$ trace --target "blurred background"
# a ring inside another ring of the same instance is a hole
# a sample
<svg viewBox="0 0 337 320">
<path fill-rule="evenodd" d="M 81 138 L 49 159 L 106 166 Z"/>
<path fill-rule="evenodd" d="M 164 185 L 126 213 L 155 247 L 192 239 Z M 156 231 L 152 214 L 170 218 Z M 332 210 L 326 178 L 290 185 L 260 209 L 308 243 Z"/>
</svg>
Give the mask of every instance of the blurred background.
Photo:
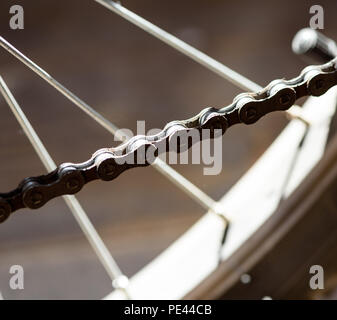
<svg viewBox="0 0 337 320">
<path fill-rule="evenodd" d="M 43 0 L 15 1 L 2 0 L 0 4 L 0 34 L 77 95 L 119 127 L 136 131 L 137 120 L 146 120 L 146 129 L 161 128 L 169 121 L 188 118 L 207 106 L 220 107 L 230 103 L 241 90 L 91 0 L 47 1 Z M 316 1 L 278 1 L 188 0 L 184 1 L 126 0 L 121 4 L 261 85 L 265 85 L 273 79 L 295 77 L 305 65 L 291 50 L 291 40 L 298 29 L 309 26 L 309 9 Z M 0 226 L 0 290 L 6 299 L 100 299 L 112 290 L 111 282 L 62 199 L 55 199 L 37 211 L 21 210 Z M 88 185 L 78 194 L 78 198 L 123 271 L 129 276 L 133 275 L 182 234 L 206 212 L 151 167 L 127 171 L 112 183 L 95 182 Z M 81 162 L 88 159 L 97 149 L 116 145 L 112 136 L 6 51 L 0 49 L 0 73 L 6 82 L 57 164 L 64 162 Z M 223 138 L 223 170 L 219 176 L 203 176 L 203 165 L 177 165 L 173 167 L 216 200 L 223 196 L 264 151 L 287 123 L 284 114 L 276 113 L 264 118 L 253 126 L 239 126 L 231 128 Z M 0 191 L 5 192 L 14 189 L 24 177 L 43 174 L 45 170 L 4 100 L 0 96 L 0 160 Z M 319 2 L 325 9 L 325 34 L 335 39 L 337 4 L 335 0 Z M 10 265 L 21 264 L 25 271 L 25 290 L 12 291 L 8 284 Z M 10 30 L 9 25 L 9 8 L 14 4 L 23 5 L 25 14 L 25 30 Z"/>
</svg>

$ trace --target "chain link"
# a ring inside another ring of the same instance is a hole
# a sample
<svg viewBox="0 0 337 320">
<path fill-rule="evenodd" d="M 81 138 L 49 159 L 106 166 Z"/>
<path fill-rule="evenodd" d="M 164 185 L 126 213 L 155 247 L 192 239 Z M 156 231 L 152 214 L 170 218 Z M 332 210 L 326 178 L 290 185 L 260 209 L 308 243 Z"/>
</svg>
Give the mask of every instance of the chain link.
<svg viewBox="0 0 337 320">
<path fill-rule="evenodd" d="M 214 138 L 218 128 L 222 135 L 229 127 L 239 123 L 252 124 L 268 113 L 275 111 L 283 111 L 289 109 L 297 99 L 306 96 L 320 96 L 333 86 L 337 85 L 337 57 L 326 64 L 318 66 L 310 66 L 304 69 L 299 76 L 290 80 L 275 80 L 263 89 L 255 93 L 244 93 L 237 96 L 230 105 L 220 109 L 212 108 L 206 108 L 197 115 L 187 120 L 181 121 L 175 121 L 168 123 L 160 133 L 152 136 L 136 136 L 115 148 L 106 148 L 96 151 L 88 161 L 79 164 L 69 163 L 62 164 L 52 172 L 48 174 L 24 179 L 15 190 L 7 193 L 0 193 L 0 223 L 6 220 L 10 214 L 19 209 L 24 208 L 37 209 L 41 207 L 53 198 L 68 194 L 74 194 L 80 191 L 86 183 L 99 179 L 105 181 L 113 180 L 126 170 L 134 167 L 147 166 L 153 163 L 162 150 L 167 151 L 171 141 L 182 141 L 183 135 L 188 135 L 191 130 L 197 130 L 202 140 L 201 130 L 209 129 L 210 137 Z M 188 140 L 186 144 L 178 144 L 176 152 L 182 152 L 191 147 L 192 143 Z"/>
</svg>

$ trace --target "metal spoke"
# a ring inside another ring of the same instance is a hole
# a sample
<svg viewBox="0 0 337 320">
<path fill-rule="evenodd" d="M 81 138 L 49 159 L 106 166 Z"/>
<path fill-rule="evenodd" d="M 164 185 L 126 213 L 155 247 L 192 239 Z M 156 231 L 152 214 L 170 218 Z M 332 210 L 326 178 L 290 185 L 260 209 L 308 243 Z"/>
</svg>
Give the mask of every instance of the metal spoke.
<svg viewBox="0 0 337 320">
<path fill-rule="evenodd" d="M 120 283 L 119 279 L 126 279 L 120 269 L 89 219 L 87 215 L 75 196 L 71 195 L 65 195 L 63 198 L 92 247 L 113 283 Z M 55 163 L 32 126 L 1 76 L 0 77 L 0 91 L 23 130 L 48 172 L 49 171 L 53 171 L 56 167 Z M 127 288 L 118 288 L 120 289 L 127 290 Z"/>
<path fill-rule="evenodd" d="M 229 81 L 243 90 L 259 91 L 260 87 L 250 80 L 200 51 L 148 21 L 114 1 L 106 0 L 93 0 L 95 1 L 147 32 L 185 55 Z"/>
<path fill-rule="evenodd" d="M 40 67 L 13 46 L 2 37 L 0 37 L 0 45 L 31 69 L 72 102 L 112 134 L 122 141 L 129 138 L 116 126 L 96 111 L 86 103 L 69 90 L 66 88 Z M 212 212 L 222 216 L 223 212 L 220 211 L 216 201 L 214 200 L 201 190 L 169 166 L 161 159 L 157 158 L 153 165 L 157 170 L 167 177 L 169 177 L 172 182 L 204 208 Z"/>
<path fill-rule="evenodd" d="M 246 91 L 258 92 L 263 88 L 254 82 L 200 51 L 150 22 L 124 7 L 119 3 L 109 0 L 93 0 L 95 1 L 147 32 L 188 57 L 237 86 Z M 296 118 L 302 120 L 301 113 L 297 110 L 296 115 L 293 111 L 293 107 L 285 112 L 292 118 Z"/>
</svg>

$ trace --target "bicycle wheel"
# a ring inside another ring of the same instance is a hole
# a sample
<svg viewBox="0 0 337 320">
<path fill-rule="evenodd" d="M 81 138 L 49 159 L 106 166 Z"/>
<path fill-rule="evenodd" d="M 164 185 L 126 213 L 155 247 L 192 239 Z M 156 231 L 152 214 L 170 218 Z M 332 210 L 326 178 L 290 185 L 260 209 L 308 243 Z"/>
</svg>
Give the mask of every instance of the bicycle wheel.
<svg viewBox="0 0 337 320">
<path fill-rule="evenodd" d="M 224 138 L 222 171 L 220 175 L 204 176 L 202 167 L 176 166 L 174 173 L 164 165 L 158 170 L 180 187 L 179 190 L 148 168 L 133 170 L 124 174 L 111 184 L 92 184 L 79 193 L 79 198 L 122 268 L 115 264 L 99 240 L 91 242 L 111 279 L 118 278 L 117 285 L 123 288 L 112 295 L 135 298 L 181 298 L 188 294 L 217 267 L 224 226 L 223 221 L 213 214 L 204 217 L 180 240 L 174 243 L 166 252 L 135 276 L 125 289 L 122 274 L 132 275 L 180 235 L 208 209 L 212 211 L 220 198 L 273 140 L 286 123 L 284 115 L 280 114 L 264 119 L 254 126 L 230 129 Z M 165 123 L 175 119 L 183 119 L 197 113 L 202 105 L 226 105 L 239 90 L 223 84 L 222 79 L 195 64 L 127 24 L 93 1 L 84 4 L 74 1 L 60 6 L 59 2 L 52 7 L 40 4 L 25 5 L 25 29 L 20 31 L 7 30 L 3 36 L 12 39 L 20 50 L 39 62 L 65 86 L 76 92 L 85 92 L 87 101 L 93 101 L 96 110 L 110 120 L 108 124 L 96 114 L 96 120 L 111 132 L 115 130 L 109 123 L 135 129 L 135 120 L 146 119 L 146 128 L 163 127 Z M 109 293 L 111 285 L 80 233 L 61 201 L 57 199 L 44 207 L 38 215 L 29 211 L 13 217 L 3 225 L 2 243 L 8 239 L 20 239 L 27 243 L 27 252 L 14 246 L 11 255 L 3 254 L 2 282 L 6 281 L 10 264 L 22 264 L 34 280 L 27 284 L 24 291 L 3 290 L 5 297 L 87 298 L 102 297 Z M 264 47 L 266 39 L 273 39 L 275 34 L 263 26 L 252 29 L 255 21 L 246 19 L 247 28 L 255 42 L 242 40 L 240 49 L 234 48 L 234 39 L 241 39 L 243 32 L 231 19 L 223 20 L 221 12 L 230 7 L 236 17 L 240 10 L 238 4 L 219 3 L 211 7 L 202 2 L 194 4 L 192 9 L 173 2 L 167 5 L 166 20 L 180 9 L 180 22 L 169 20 L 166 27 L 186 40 L 215 56 L 219 55 L 243 72 L 261 82 L 281 76 L 297 74 L 301 68 L 297 58 L 293 57 L 289 49 L 289 34 L 277 39 L 280 50 L 278 57 L 288 57 L 275 65 L 275 52 Z M 57 163 L 70 160 L 80 162 L 97 149 L 111 145 L 111 135 L 100 129 L 83 114 L 11 58 L 4 55 L 5 75 L 11 71 L 8 83 L 22 107 L 27 104 L 27 115 L 37 123 L 36 129 L 48 145 L 54 146 Z M 40 174 L 41 167 L 26 141 L 12 130 L 13 123 L 3 118 L 6 133 L 5 142 L 14 147 L 2 150 L 10 169 L 4 167 L 2 187 L 5 191 L 23 176 Z M 299 119 L 295 121 L 276 142 L 281 153 L 288 149 L 287 163 L 280 178 L 280 190 L 274 193 L 277 199 L 283 186 L 282 181 L 291 167 L 293 158 L 306 127 Z M 294 179 L 299 183 L 312 169 L 323 153 L 328 130 L 314 131 L 313 139 L 308 139 L 308 145 L 317 140 L 310 164 Z M 192 242 L 192 246 L 204 244 L 205 253 L 212 252 L 210 261 L 191 273 L 191 265 L 199 263 L 202 254 L 194 252 L 185 244 Z M 331 91 L 323 99 L 309 103 L 309 109 L 327 100 L 327 122 L 333 114 L 335 93 Z M 55 20 L 46 23 L 41 31 L 41 19 L 46 12 L 60 23 L 65 32 L 55 31 Z M 259 13 L 266 23 L 276 16 L 265 6 Z M 235 219 L 238 210 L 222 203 L 221 210 Z M 86 21 L 74 19 L 72 13 L 80 6 Z M 160 8 L 153 2 L 149 2 L 150 13 L 157 15 Z M 269 208 L 257 222 L 261 223 L 274 211 Z M 45 242 L 47 236 L 54 245 L 39 247 L 38 243 Z M 236 246 L 230 246 L 230 233 L 223 249 L 232 248 L 231 255 Z M 182 253 L 186 254 L 186 265 L 176 258 Z M 73 103 L 83 107 L 82 102 L 68 94 Z M 248 239 L 249 232 L 243 232 L 246 222 L 237 226 Z M 33 261 L 24 257 L 31 250 L 35 252 Z M 205 8 L 214 23 L 205 22 Z M 128 13 L 123 6 L 115 5 L 124 16 Z M 141 13 L 144 7 L 134 3 L 134 10 Z M 22 94 L 15 92 L 19 86 L 26 88 Z M 82 221 L 82 231 L 92 227 Z M 82 274 L 76 272 L 81 265 L 86 265 Z M 246 88 L 255 84 L 249 80 L 243 84 Z M 152 243 L 150 251 L 143 252 L 148 243 Z M 243 194 L 235 188 L 229 194 Z M 270 57 L 261 62 L 262 53 Z M 244 274 L 248 270 L 238 270 L 237 275 Z M 212 69 L 221 75 L 218 65 Z M 62 245 L 56 240 L 63 234 Z M 261 70 L 261 64 L 272 65 Z M 93 29 L 91 21 L 99 21 Z M 171 282 L 171 290 L 163 290 Z M 28 21 L 40 21 L 35 26 Z M 35 261 L 45 261 L 37 266 Z M 282 27 L 283 21 L 274 26 Z M 78 289 L 72 290 L 71 283 Z M 68 241 L 74 244 L 70 249 Z M 257 229 L 258 223 L 250 231 Z M 112 60 L 111 51 L 115 54 Z"/>
</svg>

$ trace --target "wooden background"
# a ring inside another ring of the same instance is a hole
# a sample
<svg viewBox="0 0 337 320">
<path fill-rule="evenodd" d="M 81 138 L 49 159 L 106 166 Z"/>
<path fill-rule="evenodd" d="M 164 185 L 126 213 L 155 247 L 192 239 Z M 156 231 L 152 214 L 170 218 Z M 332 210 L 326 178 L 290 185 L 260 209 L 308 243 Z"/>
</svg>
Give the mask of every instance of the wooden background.
<svg viewBox="0 0 337 320">
<path fill-rule="evenodd" d="M 132 25 L 91 0 L 47 1 L 43 0 L 15 1 L 25 8 L 25 30 L 14 31 L 9 28 L 9 8 L 14 1 L 3 0 L 0 4 L 0 34 L 72 91 L 121 128 L 130 128 L 135 131 L 137 120 L 146 120 L 146 128 L 162 128 L 168 121 L 188 118 L 206 106 L 220 107 L 229 103 L 240 90 Z M 295 76 L 306 64 L 291 52 L 291 40 L 296 31 L 309 25 L 309 9 L 316 1 L 229 1 L 190 0 L 184 1 L 127 0 L 122 4 L 263 86 L 275 78 Z M 62 199 L 55 199 L 38 211 L 21 210 L 0 226 L 0 290 L 5 298 L 12 299 L 66 298 L 93 299 L 102 297 L 112 290 L 111 283 Z M 95 182 L 85 187 L 78 198 L 114 256 L 126 274 L 131 276 L 163 250 L 205 212 L 157 172 L 149 167 L 126 172 L 112 183 Z M 5 51 L 0 50 L 0 72 L 57 163 L 85 161 L 97 149 L 114 145 L 113 137 L 42 80 Z M 202 165 L 177 165 L 173 167 L 216 199 L 220 198 L 258 157 L 286 124 L 283 114 L 274 114 L 249 127 L 241 126 L 232 128 L 223 139 L 223 170 L 219 176 L 204 176 Z M 44 169 L 4 100 L 0 96 L 0 191 L 4 192 L 14 188 L 23 177 L 45 173 Z M 336 39 L 336 0 L 319 2 L 325 9 L 325 34 Z M 15 292 L 9 288 L 9 267 L 15 264 L 23 265 L 25 272 L 25 290 Z"/>
</svg>

